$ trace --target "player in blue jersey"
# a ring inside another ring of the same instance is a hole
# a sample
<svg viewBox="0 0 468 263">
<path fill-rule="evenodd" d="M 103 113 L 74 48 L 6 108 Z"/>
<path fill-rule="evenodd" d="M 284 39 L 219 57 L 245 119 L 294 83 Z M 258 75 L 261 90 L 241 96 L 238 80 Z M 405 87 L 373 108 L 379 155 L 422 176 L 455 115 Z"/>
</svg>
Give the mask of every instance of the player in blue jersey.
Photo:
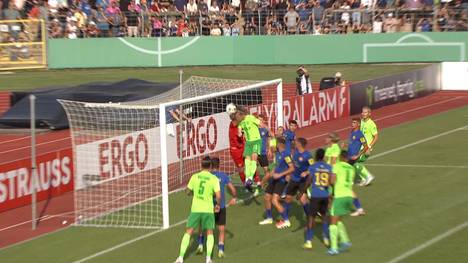
<svg viewBox="0 0 468 263">
<path fill-rule="evenodd" d="M 269 153 L 270 149 L 270 139 L 269 139 L 272 133 L 268 128 L 267 123 L 267 119 L 266 115 L 262 114 L 258 116 L 261 121 L 259 129 L 260 134 L 262 142 L 262 145 L 259 157 L 258 156 L 258 161 L 260 165 L 263 169 L 264 170 L 264 174 L 268 173 L 269 162 L 268 157 L 271 153 Z"/>
<path fill-rule="evenodd" d="M 226 173 L 219 171 L 220 163 L 220 159 L 216 157 L 211 158 L 212 168 L 211 173 L 215 175 L 219 179 L 220 187 L 221 199 L 220 204 L 220 211 L 215 214 L 215 222 L 218 228 L 219 233 L 218 240 L 218 257 L 224 257 L 224 244 L 225 236 L 226 216 L 226 201 L 225 192 L 226 186 L 230 192 L 232 197 L 227 205 L 227 206 L 234 205 L 236 201 L 237 196 L 235 187 L 232 183 L 230 177 Z M 203 248 L 204 238 L 202 234 L 200 234 L 198 239 L 198 243 L 197 254 L 203 254 Z M 214 200 L 215 204 L 217 202 Z"/>
<path fill-rule="evenodd" d="M 307 171 L 310 165 L 314 163 L 311 153 L 305 149 L 308 141 L 304 138 L 297 138 L 295 141 L 296 148 L 293 155 L 293 161 L 295 169 L 291 175 L 287 187 L 286 191 L 285 204 L 285 208 L 288 214 L 290 209 L 291 203 L 298 192 L 302 190 L 305 186 L 307 175 L 305 172 Z M 308 212 L 309 208 L 307 197 L 301 195 L 299 200 L 303 207 L 306 217 L 310 213 Z"/>
<path fill-rule="evenodd" d="M 294 148 L 294 143 L 296 136 L 295 131 L 297 130 L 298 126 L 297 121 L 295 120 L 289 120 L 288 125 L 288 129 L 284 130 L 282 134 L 286 141 L 286 149 L 291 155 Z"/>
<path fill-rule="evenodd" d="M 332 175 L 332 167 L 324 161 L 325 154 L 325 150 L 321 148 L 318 148 L 315 153 L 314 163 L 308 167 L 308 171 L 304 172 L 307 176 L 307 180 L 304 189 L 301 193 L 302 196 L 306 196 L 305 190 L 308 189 L 310 190 L 309 210 L 308 221 L 306 229 L 306 240 L 303 246 L 306 249 L 312 249 L 312 240 L 314 235 L 315 221 L 315 217 L 320 213 L 322 220 L 322 233 L 323 241 L 326 246 L 329 246 L 329 232 L 327 212 L 329 201 L 329 188 Z"/>
<path fill-rule="evenodd" d="M 286 148 L 286 142 L 284 138 L 280 137 L 277 140 L 277 152 L 275 153 L 276 165 L 272 173 L 267 174 L 262 180 L 263 184 L 268 183 L 266 188 L 264 197 L 266 218 L 258 223 L 261 225 L 273 224 L 272 209 L 272 204 L 282 216 L 282 220 L 278 221 L 276 225 L 277 228 L 285 228 L 291 226 L 286 209 L 281 205 L 280 196 L 284 189 L 286 184 L 286 176 L 294 172 L 294 165 L 290 155 Z"/>
<path fill-rule="evenodd" d="M 366 141 L 365 137 L 363 133 L 360 129 L 360 125 L 361 121 L 359 118 L 352 118 L 352 131 L 349 138 L 348 145 L 348 154 L 349 164 L 354 165 L 364 153 L 366 153 L 368 149 L 368 145 Z M 356 194 L 354 192 L 353 202 L 355 206 L 357 210 L 349 215 L 354 216 L 364 215 L 365 212 Z"/>
</svg>

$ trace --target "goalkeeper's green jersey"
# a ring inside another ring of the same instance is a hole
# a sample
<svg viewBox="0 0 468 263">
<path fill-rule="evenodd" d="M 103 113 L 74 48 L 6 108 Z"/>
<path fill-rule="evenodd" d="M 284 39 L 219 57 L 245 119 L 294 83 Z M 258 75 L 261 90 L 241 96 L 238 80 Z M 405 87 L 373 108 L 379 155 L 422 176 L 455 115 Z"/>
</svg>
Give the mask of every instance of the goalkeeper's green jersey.
<svg viewBox="0 0 468 263">
<path fill-rule="evenodd" d="M 368 145 L 372 142 L 374 138 L 378 133 L 377 125 L 375 123 L 372 119 L 368 118 L 367 120 L 361 120 L 361 124 L 360 129 L 363 133 Z"/>
<path fill-rule="evenodd" d="M 346 162 L 340 162 L 342 161 L 336 163 L 333 167 L 333 172 L 336 176 L 335 183 L 333 187 L 333 195 L 335 198 L 344 197 L 353 197 L 353 189 L 352 189 L 354 181 L 355 173 L 355 168 L 351 165 Z"/>
<path fill-rule="evenodd" d="M 247 142 L 248 141 L 254 141 L 261 140 L 261 136 L 259 131 L 260 121 L 259 119 L 252 115 L 247 115 L 240 123 L 239 125 L 242 129 L 244 133 Z"/>
<path fill-rule="evenodd" d="M 216 176 L 211 173 L 207 171 L 201 171 L 195 174 L 191 177 L 187 187 L 189 189 L 193 192 L 193 196 L 191 210 L 192 213 L 214 213 L 214 204 L 213 199 L 215 193 L 220 191 L 220 185 L 219 180 Z"/>
</svg>

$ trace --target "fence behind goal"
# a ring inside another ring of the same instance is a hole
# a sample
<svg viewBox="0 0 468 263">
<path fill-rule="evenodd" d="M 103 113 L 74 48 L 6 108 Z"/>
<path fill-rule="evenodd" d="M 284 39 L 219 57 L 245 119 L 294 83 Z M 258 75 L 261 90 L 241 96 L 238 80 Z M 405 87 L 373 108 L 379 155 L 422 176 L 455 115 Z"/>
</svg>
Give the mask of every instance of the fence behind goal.
<svg viewBox="0 0 468 263">
<path fill-rule="evenodd" d="M 200 170 L 199 160 L 201 156 L 210 155 L 220 157 L 223 171 L 232 174 L 237 171 L 229 156 L 228 130 L 230 122 L 229 117 L 225 110 L 227 104 L 232 103 L 250 108 L 252 112 L 268 112 L 270 126 L 276 127 L 278 123 L 282 124 L 282 114 L 275 114 L 283 109 L 275 108 L 279 101 L 282 106 L 282 81 L 278 80 L 261 82 L 254 81 L 229 80 L 210 78 L 192 77 L 180 87 L 154 97 L 140 101 L 119 104 L 61 101 L 67 113 L 72 133 L 73 147 L 75 155 L 75 223 L 79 225 L 145 228 L 169 228 L 169 193 L 184 188 L 191 174 Z M 188 118 L 179 120 L 175 119 L 181 111 Z"/>
<path fill-rule="evenodd" d="M 29 19 L 27 20 L 0 20 L 0 70 L 24 69 L 41 68 L 45 68 L 47 65 L 46 50 L 46 34 L 47 34 L 44 20 Z"/>
</svg>

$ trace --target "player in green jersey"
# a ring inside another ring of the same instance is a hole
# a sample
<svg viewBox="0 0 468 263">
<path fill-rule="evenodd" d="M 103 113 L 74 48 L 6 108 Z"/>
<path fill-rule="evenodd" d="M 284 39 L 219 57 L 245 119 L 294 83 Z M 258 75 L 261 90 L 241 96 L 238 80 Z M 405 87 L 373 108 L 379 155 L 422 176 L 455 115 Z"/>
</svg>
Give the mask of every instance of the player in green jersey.
<svg viewBox="0 0 468 263">
<path fill-rule="evenodd" d="M 187 193 L 193 196 L 191 210 L 187 223 L 185 232 L 181 241 L 179 257 L 176 259 L 175 263 L 183 263 L 183 259 L 190 242 L 191 235 L 193 234 L 194 229 L 197 229 L 201 225 L 203 231 L 206 231 L 207 240 L 206 241 L 207 250 L 206 263 L 212 263 L 211 256 L 214 245 L 213 231 L 215 226 L 215 217 L 214 213 L 220 211 L 221 196 L 219 179 L 214 175 L 210 171 L 212 164 L 210 157 L 204 157 L 201 162 L 202 170 L 192 176 L 187 186 Z M 216 199 L 216 206 L 213 202 L 213 195 Z"/>
<path fill-rule="evenodd" d="M 368 106 L 362 107 L 361 120 L 361 126 L 360 128 L 363 133 L 368 145 L 368 149 L 365 154 L 362 155 L 360 159 L 356 162 L 355 166 L 357 170 L 357 175 L 361 178 L 360 186 L 368 186 L 375 178 L 367 169 L 363 164 L 364 161 L 368 159 L 371 152 L 378 139 L 378 131 L 377 127 L 375 123 L 371 118 L 371 110 Z"/>
<path fill-rule="evenodd" d="M 328 251 L 328 255 L 336 255 L 348 249 L 351 245 L 346 229 L 342 221 L 342 217 L 350 214 L 353 208 L 353 185 L 355 174 L 355 168 L 348 163 L 348 151 L 342 151 L 340 155 L 340 160 L 333 167 L 333 174 L 331 182 L 333 186 L 330 210 L 330 226 L 329 228 L 331 245 Z"/>
<path fill-rule="evenodd" d="M 333 132 L 331 133 L 330 133 L 326 139 L 326 143 L 327 147 L 325 153 L 325 162 L 333 166 L 337 161 L 338 161 L 341 150 L 340 146 L 338 144 L 340 140 L 340 138 L 337 133 Z"/>
<path fill-rule="evenodd" d="M 246 180 L 245 184 L 246 188 L 252 191 L 253 179 L 257 169 L 257 159 L 261 152 L 262 145 L 262 141 L 259 129 L 261 122 L 261 120 L 252 115 L 248 113 L 247 109 L 242 107 L 238 107 L 236 114 L 236 119 L 244 134 L 246 141 L 244 150 L 245 166 L 245 170 Z"/>
</svg>

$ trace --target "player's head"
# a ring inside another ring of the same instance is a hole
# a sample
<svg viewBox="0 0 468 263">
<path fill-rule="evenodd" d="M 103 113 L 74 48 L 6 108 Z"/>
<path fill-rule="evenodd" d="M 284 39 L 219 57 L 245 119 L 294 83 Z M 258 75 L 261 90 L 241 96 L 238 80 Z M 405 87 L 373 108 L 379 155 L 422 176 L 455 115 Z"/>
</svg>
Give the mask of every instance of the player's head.
<svg viewBox="0 0 468 263">
<path fill-rule="evenodd" d="M 277 140 L 277 146 L 278 150 L 282 152 L 283 151 L 286 149 L 286 140 L 282 137 L 278 137 L 276 138 Z"/>
<path fill-rule="evenodd" d="M 345 162 L 347 162 L 349 160 L 348 157 L 348 151 L 344 150 L 342 150 L 340 154 L 340 161 Z"/>
<path fill-rule="evenodd" d="M 307 140 L 305 138 L 301 137 L 295 140 L 295 144 L 298 149 L 300 150 L 304 150 L 307 144 Z"/>
<path fill-rule="evenodd" d="M 279 126 L 277 129 L 276 134 L 274 135 L 279 136 L 283 136 L 284 128 L 283 126 Z"/>
<path fill-rule="evenodd" d="M 220 159 L 217 157 L 212 157 L 211 160 L 211 168 L 214 169 L 219 169 L 220 165 Z"/>
<path fill-rule="evenodd" d="M 232 113 L 228 115 L 230 116 L 229 117 L 231 120 L 232 121 L 235 123 L 237 122 L 236 117 L 236 113 Z"/>
<path fill-rule="evenodd" d="M 240 122 L 244 119 L 247 114 L 248 116 L 248 111 L 245 107 L 239 106 L 237 107 L 237 111 L 235 115 L 236 115 L 236 119 L 239 123 Z"/>
<path fill-rule="evenodd" d="M 291 121 L 290 119 L 288 123 L 289 127 L 289 131 L 290 129 L 293 133 L 297 128 L 298 126 L 297 121 L 292 119 Z"/>
<path fill-rule="evenodd" d="M 326 139 L 326 144 L 337 143 L 341 140 L 340 139 L 339 135 L 335 132 L 330 132 L 332 133 L 329 133 Z"/>
<path fill-rule="evenodd" d="M 266 114 L 263 113 L 258 115 L 258 119 L 261 121 L 261 125 L 262 127 L 266 127 L 267 125 L 268 120 Z"/>
<path fill-rule="evenodd" d="M 320 148 L 316 150 L 314 158 L 315 161 L 323 161 L 325 156 L 325 150 L 322 148 Z"/>
<path fill-rule="evenodd" d="M 351 125 L 353 130 L 359 130 L 360 126 L 360 124 L 361 120 L 359 118 L 355 117 L 356 118 L 352 118 L 352 122 Z"/>
<path fill-rule="evenodd" d="M 212 161 L 210 157 L 208 156 L 204 156 L 206 157 L 203 157 L 201 162 L 201 166 L 203 170 L 207 170 L 211 169 L 212 165 Z"/>
<path fill-rule="evenodd" d="M 366 119 L 370 118 L 371 114 L 371 110 L 369 106 L 364 106 L 362 109 L 361 115 L 362 119 L 366 120 Z"/>
</svg>

